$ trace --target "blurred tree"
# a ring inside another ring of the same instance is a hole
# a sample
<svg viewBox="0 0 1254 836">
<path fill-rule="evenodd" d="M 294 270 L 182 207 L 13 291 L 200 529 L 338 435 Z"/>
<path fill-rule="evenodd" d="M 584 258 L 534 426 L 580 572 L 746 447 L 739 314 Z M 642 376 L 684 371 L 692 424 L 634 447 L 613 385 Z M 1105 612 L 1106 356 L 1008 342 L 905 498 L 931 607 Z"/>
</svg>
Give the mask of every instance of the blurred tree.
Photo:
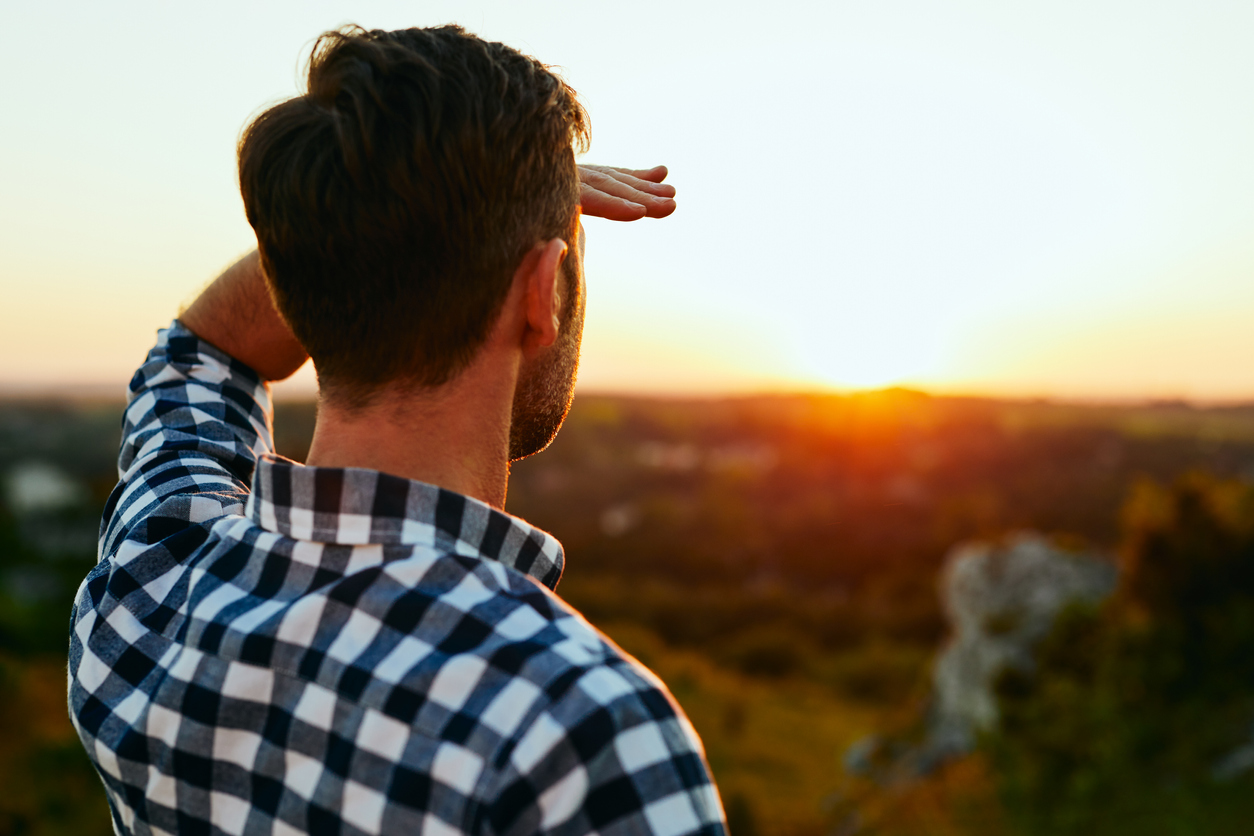
<svg viewBox="0 0 1254 836">
<path fill-rule="evenodd" d="M 1254 775 L 1240 767 L 1254 765 L 1254 534 L 1254 487 L 1193 475 L 1166 489 L 1147 483 L 1135 488 L 1124 512 L 1125 536 L 1119 592 L 1102 607 L 1068 610 L 1038 650 L 1034 672 L 1008 671 L 998 682 L 1000 730 L 987 741 L 1009 817 L 1026 833 L 1243 833 L 1254 810 Z"/>
</svg>

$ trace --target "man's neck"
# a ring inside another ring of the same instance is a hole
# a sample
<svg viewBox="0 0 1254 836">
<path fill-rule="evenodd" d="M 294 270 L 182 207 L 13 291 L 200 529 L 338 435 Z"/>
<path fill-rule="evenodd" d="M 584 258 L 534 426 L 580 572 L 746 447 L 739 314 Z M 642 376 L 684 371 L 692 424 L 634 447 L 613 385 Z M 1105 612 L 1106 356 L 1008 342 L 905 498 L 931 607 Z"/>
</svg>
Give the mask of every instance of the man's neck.
<svg viewBox="0 0 1254 836">
<path fill-rule="evenodd" d="M 454 380 L 440 387 L 409 392 L 393 389 L 379 395 L 364 409 L 348 410 L 322 399 L 307 461 L 311 466 L 367 468 L 431 484 L 479 499 L 499 509 L 505 505 L 509 467 L 509 442 L 513 380 L 487 380 L 474 363 Z"/>
</svg>

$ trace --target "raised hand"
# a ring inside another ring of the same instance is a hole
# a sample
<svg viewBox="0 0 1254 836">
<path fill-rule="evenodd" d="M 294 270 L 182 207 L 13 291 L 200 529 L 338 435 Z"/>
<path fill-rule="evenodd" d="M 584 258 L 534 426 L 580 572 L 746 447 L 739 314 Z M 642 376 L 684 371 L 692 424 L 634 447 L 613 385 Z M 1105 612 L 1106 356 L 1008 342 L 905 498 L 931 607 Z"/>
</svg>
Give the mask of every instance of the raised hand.
<svg viewBox="0 0 1254 836">
<path fill-rule="evenodd" d="M 581 210 L 584 215 L 622 221 L 632 221 L 646 217 L 661 218 L 672 214 L 676 207 L 674 186 L 661 183 L 669 172 L 664 165 L 645 170 L 637 170 L 606 166 L 580 165 L 578 169 L 581 183 Z"/>
</svg>

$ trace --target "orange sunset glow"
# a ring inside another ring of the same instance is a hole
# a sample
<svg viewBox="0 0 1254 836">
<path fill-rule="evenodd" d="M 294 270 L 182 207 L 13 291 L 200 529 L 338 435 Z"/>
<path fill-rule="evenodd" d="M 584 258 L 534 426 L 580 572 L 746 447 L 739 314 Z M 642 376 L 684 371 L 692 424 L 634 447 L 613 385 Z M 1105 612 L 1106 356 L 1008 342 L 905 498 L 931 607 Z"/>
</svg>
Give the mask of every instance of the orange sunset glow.
<svg viewBox="0 0 1254 836">
<path fill-rule="evenodd" d="M 233 142 L 251 112 L 295 92 L 300 64 L 319 31 L 350 21 L 384 27 L 455 21 L 560 65 L 594 117 L 591 163 L 669 165 L 681 208 L 670 219 L 638 224 L 588 223 L 589 308 L 581 391 L 717 393 L 910 386 L 941 392 L 1092 398 L 1246 399 L 1254 395 L 1254 372 L 1243 358 L 1254 346 L 1254 116 L 1247 95 L 1254 78 L 1254 11 L 1246 4 L 1065 3 L 1012 9 L 993 2 L 775 5 L 734 4 L 711 16 L 696 6 L 646 4 L 619 26 L 588 29 L 561 4 L 336 2 L 215 5 L 212 10 L 152 3 L 71 4 L 71 12 L 24 3 L 14 11 L 23 32 L 56 27 L 66 47 L 54 54 L 25 39 L 0 56 L 9 76 L 27 79 L 11 92 L 0 144 L 9 165 L 0 199 L 0 389 L 120 388 L 157 329 L 218 270 L 252 245 L 234 184 Z M 306 369 L 280 391 L 311 393 L 313 373 Z"/>
</svg>

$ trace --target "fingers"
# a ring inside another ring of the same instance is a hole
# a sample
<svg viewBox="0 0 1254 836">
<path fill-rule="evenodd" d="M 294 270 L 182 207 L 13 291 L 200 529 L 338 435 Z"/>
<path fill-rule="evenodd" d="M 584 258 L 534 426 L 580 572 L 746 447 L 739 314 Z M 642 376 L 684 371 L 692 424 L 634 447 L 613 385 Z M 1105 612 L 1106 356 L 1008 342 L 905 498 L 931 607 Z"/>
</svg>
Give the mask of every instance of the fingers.
<svg viewBox="0 0 1254 836">
<path fill-rule="evenodd" d="M 586 166 L 590 171 L 612 178 L 625 185 L 647 194 L 664 197 L 674 197 L 676 192 L 674 186 L 660 182 L 669 174 L 665 166 L 658 166 L 652 169 L 644 170 L 635 170 L 623 168 L 602 166 Z"/>
<path fill-rule="evenodd" d="M 579 167 L 581 183 L 581 205 L 585 214 L 619 220 L 633 220 L 643 217 L 661 218 L 670 215 L 676 208 L 674 186 L 658 182 L 668 174 L 664 165 L 645 170 L 636 170 L 599 166 L 584 165 Z"/>
<path fill-rule="evenodd" d="M 621 168 L 617 168 L 616 170 L 629 174 L 640 179 L 649 181 L 653 183 L 660 183 L 665 179 L 668 174 L 667 166 L 659 165 L 650 169 L 644 170 L 636 170 Z"/>
<path fill-rule="evenodd" d="M 584 183 L 581 187 L 581 198 L 580 205 L 582 213 L 586 216 L 599 217 L 611 220 L 630 221 L 646 217 L 648 211 L 645 206 L 624 198 L 608 194 Z"/>
<path fill-rule="evenodd" d="M 648 206 L 650 202 L 657 203 L 675 196 L 675 188 L 668 184 L 659 184 L 639 178 L 624 170 L 598 166 L 583 166 L 581 170 L 581 180 L 584 184 L 605 192 Z"/>
</svg>

